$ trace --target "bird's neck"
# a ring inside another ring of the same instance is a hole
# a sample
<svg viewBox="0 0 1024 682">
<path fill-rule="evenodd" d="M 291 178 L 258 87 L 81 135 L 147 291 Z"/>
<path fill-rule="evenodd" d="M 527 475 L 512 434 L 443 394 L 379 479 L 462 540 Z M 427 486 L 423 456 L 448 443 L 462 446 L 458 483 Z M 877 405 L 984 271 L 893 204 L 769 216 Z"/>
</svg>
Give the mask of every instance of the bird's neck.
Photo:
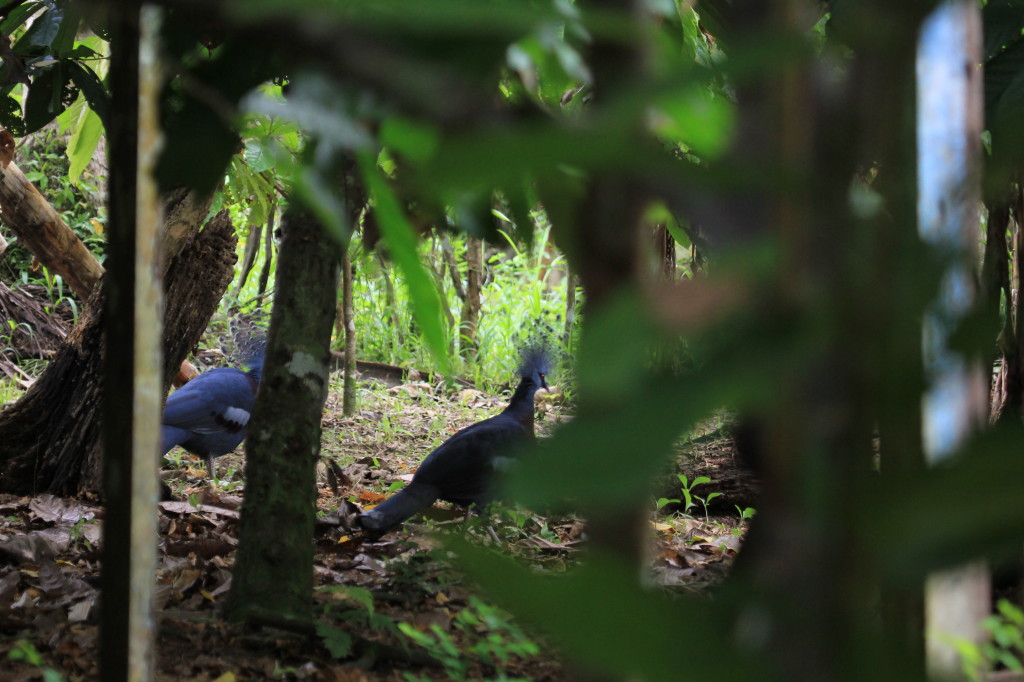
<svg viewBox="0 0 1024 682">
<path fill-rule="evenodd" d="M 525 378 L 521 380 L 504 412 L 516 418 L 518 421 L 532 430 L 533 424 L 534 402 L 534 395 L 538 387 L 535 381 L 529 378 Z"/>
</svg>

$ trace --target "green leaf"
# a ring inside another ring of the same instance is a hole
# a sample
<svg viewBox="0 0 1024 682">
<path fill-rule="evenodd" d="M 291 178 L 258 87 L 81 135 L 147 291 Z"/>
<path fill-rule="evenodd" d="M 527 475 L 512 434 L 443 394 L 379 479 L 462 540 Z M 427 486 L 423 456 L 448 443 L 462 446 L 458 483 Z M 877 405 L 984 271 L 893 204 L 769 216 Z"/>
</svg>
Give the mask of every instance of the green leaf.
<svg viewBox="0 0 1024 682">
<path fill-rule="evenodd" d="M 717 158 L 725 152 L 732 138 L 735 118 L 732 104 L 724 97 L 714 95 L 699 84 L 689 88 L 669 93 L 656 100 L 655 109 L 660 115 L 655 118 L 654 130 L 659 136 L 686 145 L 703 157 Z"/>
<path fill-rule="evenodd" d="M 451 372 L 438 292 L 432 280 L 427 274 L 418 256 L 415 232 L 404 215 L 395 196 L 384 178 L 378 171 L 373 157 L 365 151 L 357 154 L 365 185 L 372 200 L 377 221 L 392 257 L 404 275 L 411 300 L 413 313 L 421 329 L 427 345 L 444 373 Z"/>
<path fill-rule="evenodd" d="M 439 140 L 438 132 L 433 128 L 412 120 L 400 117 L 391 117 L 382 124 L 380 131 L 380 142 L 393 151 L 410 160 L 421 161 L 428 159 L 435 153 Z"/>
<path fill-rule="evenodd" d="M 82 21 L 81 14 L 81 3 L 68 2 L 63 4 L 63 13 L 57 33 L 50 44 L 50 48 L 53 55 L 62 58 L 68 57 L 71 52 Z"/>
<path fill-rule="evenodd" d="M 16 99 L 9 95 L 0 96 L 0 124 L 9 131 L 16 137 L 22 137 L 27 134 L 27 129 L 24 121 L 22 117 L 22 109 L 20 104 Z"/>
<path fill-rule="evenodd" d="M 664 223 L 669 233 L 677 243 L 688 249 L 693 244 L 689 236 L 680 225 L 674 216 L 670 216 Z"/>
<path fill-rule="evenodd" d="M 109 96 L 106 89 L 95 72 L 91 68 L 69 60 L 67 64 L 69 76 L 80 89 L 89 105 L 97 114 L 106 127 L 109 114 Z"/>
<path fill-rule="evenodd" d="M 31 16 L 45 6 L 43 2 L 33 1 L 21 5 L 12 10 L 0 24 L 0 33 L 9 36 Z"/>
<path fill-rule="evenodd" d="M 18 54 L 43 54 L 46 48 L 50 48 L 56 38 L 64 17 L 64 10 L 51 5 L 43 14 L 35 18 L 31 25 L 14 46 L 14 52 Z"/>
<path fill-rule="evenodd" d="M 82 173 L 91 160 L 103 131 L 103 124 L 95 111 L 89 108 L 83 108 L 83 114 L 69 141 L 66 152 L 70 162 L 68 176 L 71 183 L 76 184 Z"/>
<path fill-rule="evenodd" d="M 333 627 L 323 622 L 318 621 L 316 624 L 316 630 L 317 634 L 321 639 L 325 647 L 334 658 L 341 659 L 348 657 L 351 653 L 353 640 L 351 635 L 347 632 L 338 628 Z"/>
<path fill-rule="evenodd" d="M 68 77 L 68 73 L 62 62 L 36 76 L 31 84 L 26 101 L 24 118 L 27 133 L 32 133 L 46 125 L 73 103 L 78 94 L 78 90 Z"/>
<path fill-rule="evenodd" d="M 250 139 L 245 141 L 244 157 L 246 163 L 254 173 L 260 173 L 264 171 L 273 169 L 276 165 L 274 156 L 268 149 L 264 141 L 259 139 Z"/>
</svg>

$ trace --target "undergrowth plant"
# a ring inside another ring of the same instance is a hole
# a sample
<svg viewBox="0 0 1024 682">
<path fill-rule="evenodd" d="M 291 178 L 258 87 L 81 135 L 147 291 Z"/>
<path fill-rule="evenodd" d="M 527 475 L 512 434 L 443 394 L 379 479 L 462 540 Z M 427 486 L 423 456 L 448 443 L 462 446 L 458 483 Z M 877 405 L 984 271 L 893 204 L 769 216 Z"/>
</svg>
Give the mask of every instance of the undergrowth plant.
<svg viewBox="0 0 1024 682">
<path fill-rule="evenodd" d="M 471 660 L 475 659 L 500 673 L 498 679 L 509 679 L 504 675 L 506 667 L 515 659 L 526 659 L 538 654 L 540 650 L 511 619 L 509 614 L 472 596 L 467 607 L 458 612 L 452 622 L 453 630 L 458 631 L 458 638 L 454 637 L 435 623 L 426 631 L 419 630 L 406 623 L 399 623 L 398 627 L 404 635 L 442 663 L 448 676 L 458 680 L 468 679 Z"/>
<path fill-rule="evenodd" d="M 1024 672 L 1024 611 L 1018 606 L 1005 599 L 1001 599 L 997 604 L 996 612 L 984 619 L 982 625 L 992 639 L 982 644 L 959 638 L 954 639 L 953 643 L 960 655 L 965 676 L 973 682 L 981 682 L 990 679 L 991 673 L 998 668 L 1019 673 Z"/>
</svg>

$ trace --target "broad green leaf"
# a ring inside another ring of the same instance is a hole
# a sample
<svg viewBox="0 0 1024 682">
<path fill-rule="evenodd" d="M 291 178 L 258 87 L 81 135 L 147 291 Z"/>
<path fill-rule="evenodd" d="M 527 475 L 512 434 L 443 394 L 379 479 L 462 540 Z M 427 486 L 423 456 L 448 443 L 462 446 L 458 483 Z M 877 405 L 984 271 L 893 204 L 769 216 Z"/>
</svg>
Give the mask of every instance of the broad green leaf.
<svg viewBox="0 0 1024 682">
<path fill-rule="evenodd" d="M 18 54 L 41 54 L 46 48 L 50 48 L 56 37 L 64 17 L 64 10 L 51 5 L 47 11 L 35 18 L 30 27 L 14 45 L 14 52 Z"/>
<path fill-rule="evenodd" d="M 439 140 L 437 131 L 430 127 L 409 119 L 398 117 L 391 117 L 384 121 L 381 127 L 379 136 L 381 143 L 403 157 L 415 161 L 423 161 L 430 158 L 436 151 Z"/>
<path fill-rule="evenodd" d="M 664 223 L 670 234 L 676 242 L 684 247 L 689 248 L 692 244 L 690 237 L 677 221 L 674 216 L 670 216 Z"/>
<path fill-rule="evenodd" d="M 275 168 L 275 160 L 272 154 L 268 150 L 263 140 L 257 139 L 250 139 L 245 142 L 244 158 L 246 163 L 253 173 L 258 173 Z"/>
<path fill-rule="evenodd" d="M 32 133 L 49 123 L 77 98 L 79 91 L 68 77 L 68 73 L 63 62 L 58 64 L 36 76 L 31 84 L 26 101 L 24 117 L 27 133 Z"/>
<path fill-rule="evenodd" d="M 427 344 L 444 373 L 449 373 L 450 369 L 445 332 L 442 324 L 440 303 L 436 288 L 424 269 L 417 252 L 416 236 L 386 181 L 377 169 L 374 157 L 365 152 L 359 152 L 358 157 L 360 169 L 367 191 L 371 198 L 379 227 L 394 260 L 402 272 L 407 283 L 414 315 L 421 328 Z"/>
<path fill-rule="evenodd" d="M 702 157 L 717 158 L 725 151 L 732 137 L 734 125 L 733 106 L 726 98 L 712 95 L 704 87 L 696 86 L 689 89 L 667 95 L 656 100 L 655 110 L 659 115 L 654 118 L 654 131 L 661 137 L 687 145 Z"/>
<path fill-rule="evenodd" d="M 69 2 L 63 4 L 63 15 L 57 32 L 50 45 L 50 50 L 53 55 L 62 58 L 68 57 L 74 45 L 82 20 L 81 15 L 82 9 L 80 3 Z"/>
<path fill-rule="evenodd" d="M 0 33 L 10 36 L 16 28 L 22 25 L 29 17 L 45 7 L 44 2 L 31 1 L 14 8 L 0 24 Z"/>
<path fill-rule="evenodd" d="M 107 92 L 96 73 L 91 68 L 72 61 L 67 62 L 68 75 L 71 79 L 81 90 L 89 105 L 105 125 L 108 119 L 109 103 L 109 97 Z"/>
<path fill-rule="evenodd" d="M 72 184 L 76 184 L 82 173 L 91 160 L 103 131 L 103 125 L 98 115 L 91 108 L 83 107 L 83 114 L 68 143 L 67 152 L 70 163 L 68 175 Z"/>
</svg>

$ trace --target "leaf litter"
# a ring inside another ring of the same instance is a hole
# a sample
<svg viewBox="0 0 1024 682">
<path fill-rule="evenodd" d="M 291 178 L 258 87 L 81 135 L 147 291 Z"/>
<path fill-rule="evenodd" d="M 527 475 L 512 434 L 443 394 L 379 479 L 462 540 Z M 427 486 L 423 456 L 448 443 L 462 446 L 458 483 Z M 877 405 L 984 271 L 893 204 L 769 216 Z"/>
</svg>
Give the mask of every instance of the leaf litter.
<svg viewBox="0 0 1024 682">
<path fill-rule="evenodd" d="M 524 510 L 504 509 L 484 519 L 440 503 L 377 542 L 363 542 L 351 527 L 360 508 L 378 503 L 410 478 L 423 457 L 456 431 L 502 410 L 508 398 L 461 387 L 453 394 L 422 381 L 386 389 L 363 384 L 358 414 L 343 417 L 339 387 L 333 385 L 324 411 L 315 544 L 315 612 L 322 615 L 313 632 L 237 626 L 219 620 L 220 608 L 230 587 L 244 485 L 241 450 L 218 460 L 217 471 L 224 477 L 211 483 L 187 455 L 179 455 L 176 468 L 165 475 L 177 499 L 160 503 L 158 564 L 155 594 L 157 680 L 225 680 L 296 679 L 310 680 L 504 679 L 559 680 L 568 675 L 556 653 L 476 595 L 473 586 L 451 567 L 439 535 L 456 532 L 548 571 L 562 571 L 576 563 L 586 542 L 585 522 L 576 518 L 543 518 Z M 103 509 L 88 502 L 45 495 L 22 497 L 0 495 L 0 661 L 0 681 L 35 679 L 57 670 L 66 680 L 97 680 L 99 565 Z M 740 547 L 743 530 L 732 517 L 693 518 L 663 511 L 652 517 L 651 578 L 663 589 L 697 593 L 722 581 Z M 560 400 L 538 400 L 537 431 L 542 438 L 571 416 Z M 718 456 L 732 447 L 723 436 L 721 449 L 702 447 Z"/>
</svg>

